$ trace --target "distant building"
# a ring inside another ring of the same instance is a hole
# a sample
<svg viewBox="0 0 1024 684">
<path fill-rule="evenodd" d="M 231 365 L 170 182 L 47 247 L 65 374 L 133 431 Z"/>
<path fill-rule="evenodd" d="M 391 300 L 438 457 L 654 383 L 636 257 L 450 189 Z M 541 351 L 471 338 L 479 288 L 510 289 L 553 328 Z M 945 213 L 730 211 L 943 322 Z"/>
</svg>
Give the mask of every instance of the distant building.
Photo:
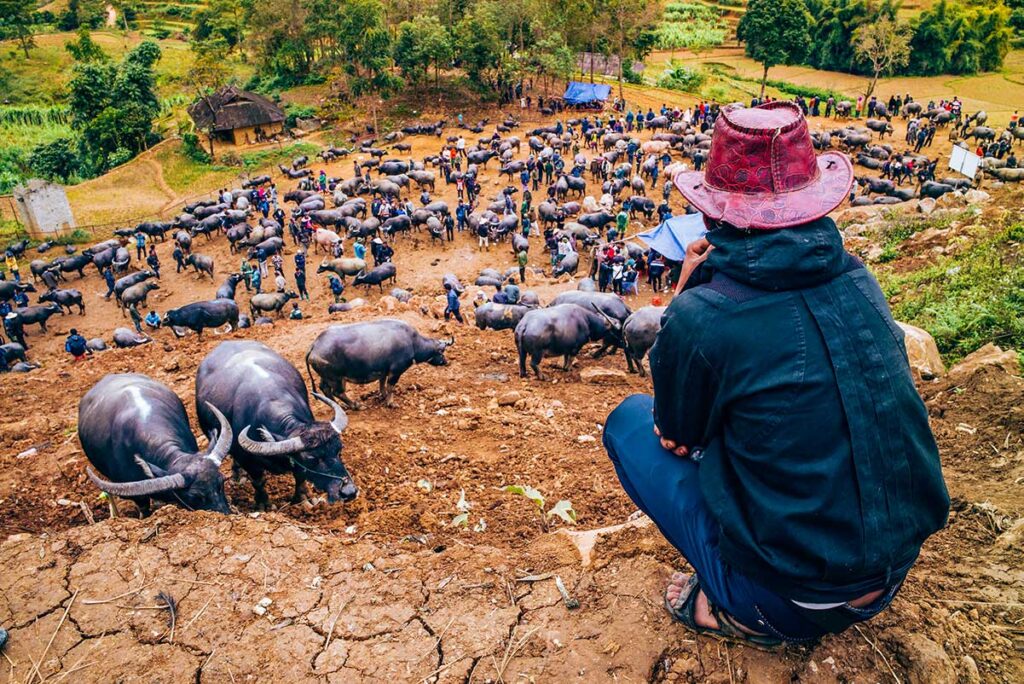
<svg viewBox="0 0 1024 684">
<path fill-rule="evenodd" d="M 258 143 L 273 138 L 284 130 L 285 113 L 279 106 L 263 96 L 228 85 L 215 93 L 202 97 L 187 109 L 197 129 L 219 141 L 242 145 Z"/>
<path fill-rule="evenodd" d="M 75 229 L 75 221 L 65 192 L 62 186 L 39 179 L 33 179 L 14 188 L 13 193 L 15 204 L 20 221 L 25 227 L 30 237 L 41 240 Z"/>
</svg>

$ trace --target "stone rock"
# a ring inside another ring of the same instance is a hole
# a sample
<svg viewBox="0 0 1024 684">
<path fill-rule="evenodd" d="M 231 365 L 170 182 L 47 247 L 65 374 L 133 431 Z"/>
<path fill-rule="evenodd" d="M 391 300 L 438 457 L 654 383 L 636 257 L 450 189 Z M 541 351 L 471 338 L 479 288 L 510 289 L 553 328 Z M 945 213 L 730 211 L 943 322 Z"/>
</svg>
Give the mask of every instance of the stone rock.
<svg viewBox="0 0 1024 684">
<path fill-rule="evenodd" d="M 897 641 L 896 646 L 899 660 L 906 667 L 908 684 L 957 684 L 958 677 L 954 667 L 948 656 L 940 645 L 920 634 L 904 634 Z"/>
<path fill-rule="evenodd" d="M 989 343 L 970 354 L 949 370 L 950 378 L 960 379 L 968 377 L 981 368 L 987 366 L 999 367 L 1009 374 L 1020 376 L 1021 370 L 1018 355 L 1015 350 L 1004 350 L 993 343 Z"/>
<path fill-rule="evenodd" d="M 393 312 L 398 305 L 398 301 L 394 296 L 386 295 L 381 297 L 378 303 L 378 307 L 384 311 L 389 312 Z"/>
<path fill-rule="evenodd" d="M 516 404 L 522 397 L 521 393 L 517 391 L 509 391 L 497 397 L 497 402 L 498 406 L 511 406 Z"/>
<path fill-rule="evenodd" d="M 919 199 L 917 206 L 917 211 L 927 216 L 932 214 L 936 208 L 936 199 L 929 197 Z"/>
<path fill-rule="evenodd" d="M 623 370 L 597 367 L 589 367 L 581 370 L 580 376 L 583 381 L 595 384 L 609 384 L 626 383 L 628 375 Z"/>
<path fill-rule="evenodd" d="M 977 664 L 973 657 L 969 655 L 964 655 L 960 660 L 961 682 L 964 684 L 981 684 L 981 677 Z"/>
<path fill-rule="evenodd" d="M 870 262 L 874 262 L 878 260 L 882 256 L 884 252 L 883 248 L 877 245 L 871 245 L 866 251 L 864 255 L 866 260 Z"/>
<path fill-rule="evenodd" d="M 986 191 L 975 189 L 970 189 L 965 193 L 964 198 L 968 203 L 973 204 L 985 203 L 991 200 L 991 196 Z"/>
<path fill-rule="evenodd" d="M 945 368 L 934 339 L 927 331 L 909 324 L 897 322 L 897 325 L 904 331 L 904 339 L 911 369 L 918 373 L 923 380 L 931 380 L 945 372 Z"/>
</svg>

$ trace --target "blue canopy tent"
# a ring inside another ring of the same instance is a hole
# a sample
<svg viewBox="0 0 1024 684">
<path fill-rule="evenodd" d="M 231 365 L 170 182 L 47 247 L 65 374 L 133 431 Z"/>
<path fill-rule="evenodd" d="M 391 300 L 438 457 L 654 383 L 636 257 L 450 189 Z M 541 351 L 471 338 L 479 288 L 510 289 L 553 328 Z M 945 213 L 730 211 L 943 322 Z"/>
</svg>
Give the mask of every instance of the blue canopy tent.
<svg viewBox="0 0 1024 684">
<path fill-rule="evenodd" d="M 573 81 L 568 84 L 568 86 L 562 98 L 570 105 L 586 104 L 597 101 L 607 101 L 611 91 L 611 86 L 604 84 L 595 84 Z"/>
<path fill-rule="evenodd" d="M 702 214 L 698 213 L 670 217 L 655 228 L 635 235 L 650 247 L 671 261 L 684 261 L 686 250 L 690 243 L 704 236 L 706 232 Z"/>
</svg>

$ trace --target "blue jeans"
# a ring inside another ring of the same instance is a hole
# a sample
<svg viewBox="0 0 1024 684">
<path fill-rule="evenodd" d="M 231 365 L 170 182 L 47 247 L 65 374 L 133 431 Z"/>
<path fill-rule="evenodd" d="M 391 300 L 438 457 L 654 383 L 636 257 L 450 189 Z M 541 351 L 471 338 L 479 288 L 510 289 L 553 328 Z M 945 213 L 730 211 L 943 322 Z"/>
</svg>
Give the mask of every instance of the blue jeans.
<svg viewBox="0 0 1024 684">
<path fill-rule="evenodd" d="M 836 633 L 855 623 L 869 619 L 888 606 L 898 591 L 900 582 L 893 586 L 876 601 L 859 609 L 845 605 L 830 610 L 808 610 L 766 588 L 725 562 L 719 551 L 719 527 L 705 503 L 699 482 L 698 464 L 688 458 L 676 456 L 663 448 L 653 430 L 653 398 L 647 395 L 633 395 L 624 400 L 608 417 L 603 441 L 623 487 L 638 508 L 652 519 L 669 542 L 678 549 L 696 572 L 702 589 L 710 602 L 750 629 L 792 642 L 812 641 L 827 633 Z"/>
</svg>

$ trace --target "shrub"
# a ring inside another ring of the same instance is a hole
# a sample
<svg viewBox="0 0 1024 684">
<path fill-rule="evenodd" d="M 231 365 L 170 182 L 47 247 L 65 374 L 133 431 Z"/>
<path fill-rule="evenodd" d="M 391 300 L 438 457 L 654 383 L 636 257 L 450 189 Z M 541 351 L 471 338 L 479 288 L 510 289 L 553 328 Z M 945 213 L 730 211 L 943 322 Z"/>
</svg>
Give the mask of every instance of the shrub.
<svg viewBox="0 0 1024 684">
<path fill-rule="evenodd" d="M 657 82 L 658 87 L 681 91 L 694 93 L 700 90 L 701 86 L 705 83 L 707 76 L 703 71 L 674 63 L 659 75 Z"/>
<path fill-rule="evenodd" d="M 182 136 L 182 151 L 186 157 L 200 164 L 209 164 L 211 161 L 210 155 L 202 145 L 198 135 L 194 133 L 184 133 Z"/>
</svg>

